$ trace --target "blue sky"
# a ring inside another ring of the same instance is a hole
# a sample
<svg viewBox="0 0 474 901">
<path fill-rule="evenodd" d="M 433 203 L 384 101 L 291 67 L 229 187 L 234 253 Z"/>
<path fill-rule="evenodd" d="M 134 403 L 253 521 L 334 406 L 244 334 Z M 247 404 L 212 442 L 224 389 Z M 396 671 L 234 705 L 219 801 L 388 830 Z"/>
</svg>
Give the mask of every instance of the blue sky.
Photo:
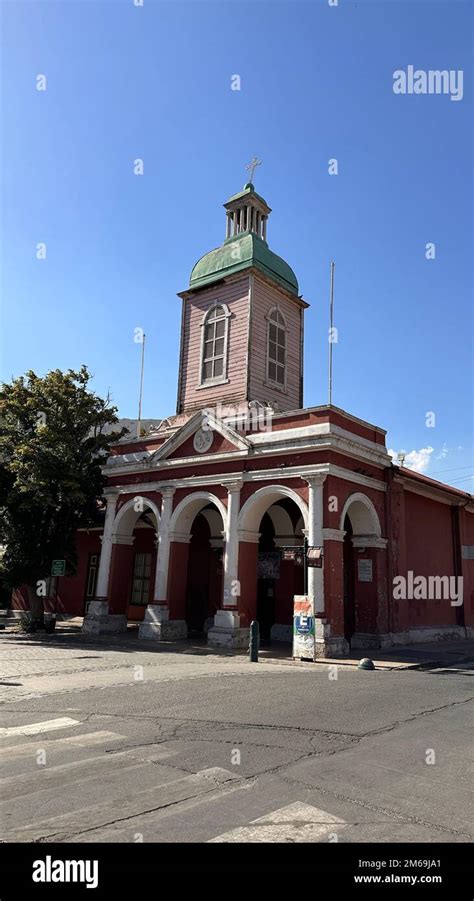
<svg viewBox="0 0 474 901">
<path fill-rule="evenodd" d="M 194 261 L 224 239 L 225 219 L 222 203 L 246 182 L 245 165 L 255 153 L 263 161 L 254 182 L 273 210 L 268 229 L 269 245 L 295 268 L 303 296 L 312 304 L 306 316 L 305 406 L 326 403 L 329 262 L 335 259 L 335 321 L 340 337 L 334 349 L 334 404 L 388 429 L 387 446 L 418 454 L 408 459 L 425 472 L 469 490 L 472 483 L 472 174 L 471 3 L 342 0 L 334 7 L 325 2 L 162 2 L 147 0 L 138 8 L 132 0 L 3 0 L 2 339 L 1 377 L 6 381 L 31 367 L 39 373 L 87 364 L 93 372 L 96 392 L 110 390 L 122 416 L 136 416 L 140 347 L 132 339 L 139 326 L 148 333 L 143 417 L 159 417 L 175 411 L 180 315 L 178 292 L 186 287 Z M 393 72 L 409 65 L 426 70 L 464 70 L 464 98 L 453 102 L 448 95 L 394 95 Z M 47 260 L 36 260 L 37 243 L 46 242 Z M 47 75 L 47 91 L 36 90 L 37 74 Z M 133 175 L 134 159 L 144 160 L 144 176 Z M 426 243 L 435 242 L 436 259 L 426 260 Z M 338 159 L 338 175 L 328 175 L 328 159 Z M 231 91 L 231 77 L 240 75 L 241 91 Z M 425 425 L 428 411 L 435 413 L 435 428 Z"/>
</svg>

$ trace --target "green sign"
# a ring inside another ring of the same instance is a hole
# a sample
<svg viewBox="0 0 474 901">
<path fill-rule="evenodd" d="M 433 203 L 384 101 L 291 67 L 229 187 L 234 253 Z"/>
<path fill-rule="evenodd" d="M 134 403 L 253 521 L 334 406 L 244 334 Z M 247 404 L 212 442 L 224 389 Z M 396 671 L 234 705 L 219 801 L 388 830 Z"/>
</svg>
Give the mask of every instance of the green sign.
<svg viewBox="0 0 474 901">
<path fill-rule="evenodd" d="M 53 576 L 59 577 L 60 576 L 64 576 L 65 574 L 66 561 L 61 559 L 52 561 L 51 574 Z"/>
</svg>

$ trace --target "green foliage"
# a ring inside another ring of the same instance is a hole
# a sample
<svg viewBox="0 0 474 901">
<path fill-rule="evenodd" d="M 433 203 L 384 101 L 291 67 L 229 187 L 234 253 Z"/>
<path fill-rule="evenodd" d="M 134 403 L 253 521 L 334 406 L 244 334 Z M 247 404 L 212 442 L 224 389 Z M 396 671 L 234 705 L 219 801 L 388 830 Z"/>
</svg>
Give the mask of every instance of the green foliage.
<svg viewBox="0 0 474 901">
<path fill-rule="evenodd" d="M 74 574 L 77 562 L 73 536 L 77 528 L 92 523 L 103 488 L 101 469 L 108 455 L 110 446 L 127 433 L 126 428 L 116 432 L 106 431 L 117 422 L 116 408 L 110 404 L 110 398 L 102 399 L 89 389 L 91 374 L 84 365 L 79 371 L 52 371 L 40 378 L 31 370 L 23 376 L 0 386 L 0 541 L 5 547 L 0 574 L 3 583 L 15 588 L 22 584 L 35 585 L 38 580 L 49 576 L 52 559 L 66 559 L 66 574 Z"/>
</svg>

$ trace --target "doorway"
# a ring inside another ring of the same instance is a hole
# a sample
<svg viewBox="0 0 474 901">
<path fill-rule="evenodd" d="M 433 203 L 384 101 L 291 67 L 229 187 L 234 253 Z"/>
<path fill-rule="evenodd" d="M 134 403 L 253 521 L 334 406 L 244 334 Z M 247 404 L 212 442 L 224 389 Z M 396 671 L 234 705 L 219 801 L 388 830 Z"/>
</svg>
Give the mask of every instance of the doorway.
<svg viewBox="0 0 474 901">
<path fill-rule="evenodd" d="M 345 533 L 343 547 L 343 588 L 344 596 L 343 600 L 344 606 L 344 636 L 349 643 L 356 630 L 355 601 L 355 581 L 354 552 L 352 540 L 353 536 L 353 528 L 349 516 L 345 515 L 344 526 Z"/>
</svg>

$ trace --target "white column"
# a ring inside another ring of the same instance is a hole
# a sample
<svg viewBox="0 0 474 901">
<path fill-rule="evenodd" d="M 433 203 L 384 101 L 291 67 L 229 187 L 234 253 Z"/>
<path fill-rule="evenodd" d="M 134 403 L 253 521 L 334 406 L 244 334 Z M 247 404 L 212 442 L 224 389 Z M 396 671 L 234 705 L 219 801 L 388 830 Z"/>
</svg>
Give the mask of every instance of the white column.
<svg viewBox="0 0 474 901">
<path fill-rule="evenodd" d="M 309 487 L 309 517 L 308 542 L 310 546 L 324 547 L 323 530 L 323 486 L 327 475 L 321 474 L 306 479 Z M 315 614 L 323 615 L 325 608 L 324 599 L 324 557 L 322 568 L 308 567 L 308 594 L 313 598 Z"/>
<path fill-rule="evenodd" d="M 118 496 L 118 492 L 113 492 L 105 494 L 107 506 L 103 533 L 101 537 L 101 550 L 98 575 L 95 596 L 97 599 L 104 600 L 107 598 L 112 550 L 112 539 Z"/>
<path fill-rule="evenodd" d="M 263 240 L 267 241 L 266 240 L 266 226 L 267 218 L 265 215 L 263 218 L 263 230 L 262 234 Z"/>
<path fill-rule="evenodd" d="M 242 482 L 234 482 L 226 485 L 228 492 L 227 514 L 225 532 L 224 530 L 225 543 L 223 567 L 223 608 L 236 606 L 238 596 L 232 593 L 233 583 L 237 581 L 238 569 L 239 543 L 238 534 L 238 521 L 240 509 L 240 494 Z"/>
<path fill-rule="evenodd" d="M 162 495 L 161 518 L 158 531 L 158 541 L 157 558 L 153 599 L 153 604 L 165 604 L 167 599 L 167 590 L 170 548 L 170 524 L 173 506 L 173 498 L 175 491 L 174 487 L 162 488 Z"/>
</svg>

